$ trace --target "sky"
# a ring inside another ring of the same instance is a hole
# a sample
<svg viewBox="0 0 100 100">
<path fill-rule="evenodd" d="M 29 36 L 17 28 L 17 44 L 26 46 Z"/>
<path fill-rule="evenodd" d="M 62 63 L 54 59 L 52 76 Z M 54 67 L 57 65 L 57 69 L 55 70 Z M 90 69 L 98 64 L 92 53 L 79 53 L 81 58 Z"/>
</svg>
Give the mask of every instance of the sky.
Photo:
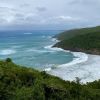
<svg viewBox="0 0 100 100">
<path fill-rule="evenodd" d="M 14 30 L 18 29 L 22 30 L 26 29 L 27 30 L 50 30 L 62 30 L 79 27 L 87 27 L 100 25 L 100 0 L 0 0 L 0 30 Z"/>
</svg>

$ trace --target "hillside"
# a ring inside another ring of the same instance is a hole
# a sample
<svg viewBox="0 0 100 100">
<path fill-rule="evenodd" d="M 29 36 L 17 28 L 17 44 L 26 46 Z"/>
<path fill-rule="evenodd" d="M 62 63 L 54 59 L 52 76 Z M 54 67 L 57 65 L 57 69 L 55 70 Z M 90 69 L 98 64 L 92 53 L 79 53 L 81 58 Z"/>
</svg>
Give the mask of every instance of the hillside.
<svg viewBox="0 0 100 100">
<path fill-rule="evenodd" d="M 96 27 L 90 28 L 79 29 L 67 31 L 58 35 L 55 36 L 56 38 L 60 40 L 60 42 L 58 42 L 58 43 L 53 46 L 55 47 L 59 47 L 64 49 L 67 50 L 75 51 L 80 52 L 84 52 L 90 54 L 95 54 L 100 55 L 100 26 Z"/>
<path fill-rule="evenodd" d="M 77 77 L 76 80 L 76 82 L 74 82 L 64 81 L 56 77 L 49 75 L 44 72 L 39 72 L 35 70 L 30 68 L 26 68 L 22 66 L 17 65 L 12 62 L 11 59 L 7 59 L 4 61 L 0 61 L 0 100 L 100 100 L 100 80 L 91 83 L 87 83 L 87 85 L 82 85 L 81 86 L 80 81 Z"/>
<path fill-rule="evenodd" d="M 91 33 L 95 32 L 93 33 L 98 32 L 100 32 L 100 26 L 97 26 L 97 27 L 83 28 L 76 29 L 68 30 L 54 36 L 56 38 L 59 40 L 64 40 L 69 39 L 77 35 L 80 35 L 89 33 L 93 32 Z"/>
</svg>

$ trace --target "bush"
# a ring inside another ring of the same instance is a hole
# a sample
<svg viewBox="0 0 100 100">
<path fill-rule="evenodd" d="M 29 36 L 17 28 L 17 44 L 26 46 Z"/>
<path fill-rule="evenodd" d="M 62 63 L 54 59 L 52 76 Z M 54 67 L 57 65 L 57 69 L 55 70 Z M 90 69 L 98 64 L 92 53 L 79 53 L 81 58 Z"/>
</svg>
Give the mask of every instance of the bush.
<svg viewBox="0 0 100 100">
<path fill-rule="evenodd" d="M 7 58 L 6 61 L 7 62 L 12 62 L 12 59 L 11 58 Z"/>
</svg>

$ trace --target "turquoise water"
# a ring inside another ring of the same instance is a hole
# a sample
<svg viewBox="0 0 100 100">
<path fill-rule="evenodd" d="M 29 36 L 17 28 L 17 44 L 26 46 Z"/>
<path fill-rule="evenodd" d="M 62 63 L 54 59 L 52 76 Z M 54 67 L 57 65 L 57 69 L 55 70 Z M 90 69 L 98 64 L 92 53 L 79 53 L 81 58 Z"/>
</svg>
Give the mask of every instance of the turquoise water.
<svg viewBox="0 0 100 100">
<path fill-rule="evenodd" d="M 18 64 L 27 66 L 32 67 L 38 69 L 42 69 L 47 68 L 53 66 L 55 66 L 70 62 L 73 60 L 74 56 L 71 52 L 65 52 L 62 50 L 56 48 L 52 49 L 51 50 L 50 45 L 52 45 L 56 43 L 56 40 L 52 38 L 54 35 L 59 33 L 62 31 L 26 31 L 8 31 L 4 32 L 0 32 L 0 59 L 4 59 L 10 57 L 8 58 L 12 58 L 14 62 Z"/>
</svg>

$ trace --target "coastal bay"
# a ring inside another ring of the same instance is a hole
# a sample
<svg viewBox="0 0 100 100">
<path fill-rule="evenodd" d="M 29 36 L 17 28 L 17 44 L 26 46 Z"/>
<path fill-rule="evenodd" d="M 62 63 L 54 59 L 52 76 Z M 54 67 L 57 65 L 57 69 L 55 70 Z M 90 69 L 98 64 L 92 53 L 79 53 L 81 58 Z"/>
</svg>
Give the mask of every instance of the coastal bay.
<svg viewBox="0 0 100 100">
<path fill-rule="evenodd" d="M 82 83 L 92 82 L 96 80 L 100 79 L 100 56 L 98 55 L 94 55 L 86 54 L 88 57 L 87 61 L 85 61 L 71 65 L 66 64 L 61 66 L 58 66 L 58 68 L 51 70 L 48 72 L 49 74 L 60 77 L 61 79 L 66 80 L 72 81 L 76 79 L 76 77 L 79 77 Z"/>
<path fill-rule="evenodd" d="M 49 74 L 57 76 L 65 80 L 73 81 L 77 77 L 79 77 L 82 83 L 91 82 L 100 79 L 100 48 L 100 27 L 99 26 L 95 27 L 87 28 L 77 29 L 69 30 L 55 36 L 54 37 L 59 41 L 51 47 L 56 48 L 58 48 L 57 47 L 62 49 L 66 52 L 68 51 L 72 53 L 77 58 L 75 59 L 69 63 L 63 64 L 59 66 L 52 70 L 48 71 Z"/>
</svg>

